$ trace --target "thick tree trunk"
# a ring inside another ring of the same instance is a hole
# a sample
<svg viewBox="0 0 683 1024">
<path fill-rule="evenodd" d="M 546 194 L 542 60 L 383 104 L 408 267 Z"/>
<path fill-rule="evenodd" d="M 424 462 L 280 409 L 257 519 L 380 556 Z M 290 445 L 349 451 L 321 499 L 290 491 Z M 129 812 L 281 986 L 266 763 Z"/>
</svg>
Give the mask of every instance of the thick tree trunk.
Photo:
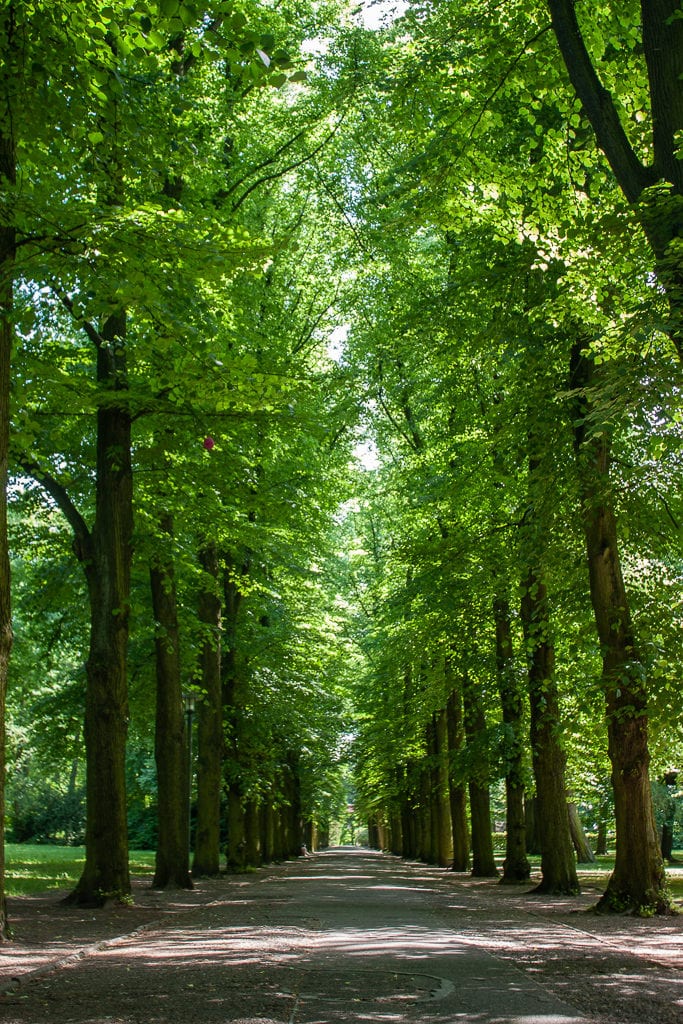
<svg viewBox="0 0 683 1024">
<path fill-rule="evenodd" d="M 494 877 L 498 875 L 493 846 L 488 778 L 488 766 L 482 766 L 477 778 L 472 778 L 469 783 L 470 809 L 472 837 L 472 875 L 476 877 Z M 464 724 L 468 742 L 476 742 L 477 737 L 486 731 L 486 719 L 480 700 L 467 677 L 463 681 Z"/>
<path fill-rule="evenodd" d="M 9 440 L 9 413 L 11 358 L 13 339 L 13 321 L 12 317 L 15 250 L 15 231 L 12 225 L 11 211 L 2 209 L 0 217 L 0 942 L 9 935 L 5 893 L 4 829 L 5 815 L 5 725 L 7 679 L 12 640 L 10 589 L 10 565 L 8 544 L 7 495 Z M 0 72 L 2 87 L 0 114 L 0 189 L 16 182 L 16 162 L 11 103 L 10 83 L 6 79 L 4 73 Z M 11 3 L 2 16 L 4 20 L 0 37 L 5 45 L 5 58 L 13 47 L 14 20 Z"/>
<path fill-rule="evenodd" d="M 109 317 L 101 330 L 97 356 L 98 382 L 108 392 L 105 405 L 97 413 L 96 517 L 87 552 L 81 552 L 88 584 L 91 616 L 90 650 L 86 668 L 87 680 L 84 735 L 86 750 L 87 779 L 86 862 L 79 882 L 67 901 L 78 905 L 101 906 L 109 899 L 130 900 L 128 857 L 125 755 L 128 719 L 127 662 L 133 517 L 132 510 L 131 419 L 127 406 L 110 404 L 114 393 L 126 391 L 125 350 L 126 317 L 122 311 Z"/>
<path fill-rule="evenodd" d="M 587 423 L 591 398 L 585 389 L 591 382 L 593 365 L 581 352 L 578 343 L 572 354 L 571 377 L 572 388 L 578 389 L 575 405 L 575 441 L 581 490 L 591 598 L 603 657 L 602 679 L 606 704 L 609 754 L 612 770 L 617 838 L 615 868 L 598 906 L 602 910 L 633 910 L 637 912 L 669 912 L 671 903 L 665 888 L 665 874 L 655 823 L 649 776 L 647 693 L 645 669 L 638 654 L 617 544 L 617 526 L 609 484 L 610 443 L 606 431 L 591 437 Z"/>
<path fill-rule="evenodd" d="M 167 551 L 173 536 L 173 521 L 168 513 L 160 519 L 160 545 L 166 552 L 153 558 L 150 567 L 150 583 L 156 631 L 155 640 L 156 684 L 155 751 L 158 800 L 158 840 L 153 887 L 158 888 L 193 888 L 189 872 L 188 813 L 189 804 L 187 759 L 189 747 L 183 710 L 179 636 L 175 579 L 173 562 Z"/>
<path fill-rule="evenodd" d="M 221 603 L 218 593 L 218 580 L 219 572 L 217 550 L 213 544 L 207 544 L 200 553 L 200 560 L 205 576 L 198 607 L 199 619 L 205 631 L 201 657 L 201 694 L 198 704 L 197 810 L 195 848 L 192 869 L 193 877 L 214 876 L 220 874 L 220 830 L 223 754 L 223 729 L 221 675 Z"/>
<path fill-rule="evenodd" d="M 451 773 L 450 784 L 450 802 L 453 850 L 452 871 L 466 871 L 469 866 L 469 837 L 467 819 L 467 794 L 465 785 L 454 782 Z M 447 726 L 449 757 L 450 763 L 464 749 L 465 741 L 461 690 L 453 685 L 447 701 Z"/>
<path fill-rule="evenodd" d="M 496 866 L 492 837 L 490 797 L 490 791 L 488 786 L 481 786 L 475 781 L 471 781 L 468 785 L 469 793 L 472 840 L 472 863 L 471 876 L 476 877 L 498 877 L 498 870 Z"/>
<path fill-rule="evenodd" d="M 530 732 L 541 850 L 542 880 L 535 890 L 542 893 L 576 894 L 580 890 L 571 838 L 566 796 L 565 771 L 566 757 L 560 741 L 560 724 L 559 701 L 554 669 L 554 648 L 551 642 L 547 590 L 540 568 L 531 568 L 524 584 L 521 605 L 521 615 L 527 651 L 528 677 L 531 716 Z"/>
<path fill-rule="evenodd" d="M 493 607 L 495 629 L 497 678 L 502 710 L 503 721 L 506 729 L 506 774 L 505 779 L 506 801 L 506 849 L 501 883 L 519 883 L 528 881 L 530 877 L 530 867 L 526 850 L 526 827 L 524 803 L 525 788 L 524 779 L 522 733 L 523 708 L 521 688 L 515 672 L 511 631 L 509 603 L 503 595 L 494 598 Z"/>
</svg>

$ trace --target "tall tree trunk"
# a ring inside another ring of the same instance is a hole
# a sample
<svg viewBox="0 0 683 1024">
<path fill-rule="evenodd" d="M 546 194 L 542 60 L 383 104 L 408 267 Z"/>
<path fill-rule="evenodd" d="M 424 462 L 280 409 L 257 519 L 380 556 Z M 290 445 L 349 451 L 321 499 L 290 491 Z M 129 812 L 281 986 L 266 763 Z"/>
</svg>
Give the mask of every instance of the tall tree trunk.
<svg viewBox="0 0 683 1024">
<path fill-rule="evenodd" d="M 418 821 L 417 844 L 416 857 L 426 863 L 433 862 L 431 851 L 432 830 L 431 801 L 429 772 L 424 760 L 420 762 L 418 773 L 418 780 L 416 800 L 416 813 Z"/>
<path fill-rule="evenodd" d="M 273 809 L 270 802 L 266 801 L 261 804 L 260 809 L 260 828 L 262 859 L 264 864 L 271 863 L 274 859 L 274 838 Z"/>
<path fill-rule="evenodd" d="M 471 778 L 469 784 L 470 810 L 472 834 L 472 875 L 476 877 L 494 877 L 498 875 L 493 845 L 491 821 L 489 784 L 489 769 L 488 764 L 482 765 L 476 777 Z M 468 743 L 474 744 L 486 730 L 486 720 L 479 696 L 475 692 L 467 675 L 463 681 L 464 724 Z"/>
<path fill-rule="evenodd" d="M 467 821 L 467 796 L 465 784 L 453 782 L 452 767 L 449 772 L 450 784 L 450 803 L 453 850 L 452 871 L 466 871 L 469 866 L 469 837 Z M 461 691 L 454 683 L 452 670 L 447 667 L 447 684 L 450 677 L 451 686 L 446 709 L 449 764 L 452 765 L 453 759 L 464 749 L 465 741 Z"/>
<path fill-rule="evenodd" d="M 499 595 L 494 598 L 493 607 L 495 630 L 497 679 L 506 734 L 506 774 L 505 779 L 506 801 L 506 849 L 501 883 L 517 883 L 529 881 L 530 867 L 526 850 L 526 826 L 524 804 L 524 776 L 522 734 L 523 706 L 521 689 L 514 667 L 509 602 L 505 596 Z"/>
<path fill-rule="evenodd" d="M 124 399 L 127 383 L 125 361 L 126 316 L 123 310 L 108 317 L 100 332 L 97 353 L 97 379 L 105 394 L 97 415 L 96 512 L 88 552 L 81 552 L 88 585 L 91 617 L 90 649 L 86 669 L 85 743 L 87 772 L 86 793 L 86 858 L 83 873 L 67 902 L 98 907 L 109 899 L 130 899 L 128 858 L 125 753 L 128 719 L 127 668 L 133 516 L 132 511 L 131 416 Z M 112 400 L 120 392 L 120 405 Z"/>
<path fill-rule="evenodd" d="M 156 684 L 155 752 L 158 799 L 158 841 L 153 884 L 155 888 L 193 888 L 189 872 L 188 819 L 189 804 L 187 759 L 188 747 L 182 701 L 182 688 L 176 590 L 173 560 L 167 552 L 173 537 L 173 521 L 170 514 L 166 513 L 159 520 L 159 546 L 166 552 L 153 557 L 150 566 L 150 584 L 156 631 L 155 640 Z"/>
<path fill-rule="evenodd" d="M 299 761 L 299 754 L 295 751 L 289 751 L 287 755 L 286 788 L 287 856 L 295 857 L 300 855 L 303 836 L 301 789 L 301 783 Z"/>
<path fill-rule="evenodd" d="M 204 630 L 201 658 L 201 695 L 198 704 L 197 810 L 195 848 L 192 869 L 193 877 L 214 876 L 220 874 L 220 829 L 223 753 L 223 729 L 221 675 L 221 601 L 218 595 L 219 575 L 218 555 L 214 544 L 209 543 L 200 551 L 200 560 L 204 573 L 204 581 L 199 598 L 199 618 Z"/>
<path fill-rule="evenodd" d="M 226 869 L 230 872 L 242 872 L 246 866 L 246 834 L 245 811 L 242 800 L 241 788 L 237 781 L 227 780 L 227 832 L 226 855 Z M 225 770 L 230 771 L 231 765 L 227 761 Z"/>
<path fill-rule="evenodd" d="M 5 726 L 7 679 L 12 640 L 10 589 L 10 565 L 8 544 L 7 495 L 9 440 L 9 415 L 11 359 L 13 340 L 13 293 L 15 250 L 15 233 L 11 211 L 3 208 L 0 214 L 0 942 L 9 935 L 5 891 L 4 829 L 5 817 Z M 2 94 L 0 98 L 0 188 L 10 191 L 16 180 L 16 154 L 12 110 L 12 88 L 6 71 L 0 71 Z M 10 2 L 2 15 L 0 38 L 3 43 L 4 60 L 8 60 L 15 46 L 14 8 Z"/>
<path fill-rule="evenodd" d="M 433 779 L 433 785 L 436 810 L 437 831 L 436 844 L 437 863 L 444 867 L 452 866 L 453 857 L 453 836 L 450 804 L 449 757 L 446 710 L 442 709 L 433 716 L 432 726 L 433 732 L 435 767 Z"/>
<path fill-rule="evenodd" d="M 565 755 L 559 736 L 560 725 L 559 700 L 554 671 L 554 648 L 551 639 L 546 585 L 539 568 L 531 568 L 525 581 L 521 605 L 521 614 L 527 651 L 529 693 L 531 714 L 530 733 L 537 802 L 538 822 L 541 844 L 541 860 L 542 880 L 535 891 L 546 893 L 577 894 L 579 886 L 570 832 L 565 779 Z"/>
<path fill-rule="evenodd" d="M 580 483 L 591 598 L 598 635 L 603 654 L 602 680 L 606 704 L 609 755 L 612 769 L 617 840 L 615 866 L 606 890 L 598 905 L 601 910 L 621 910 L 629 908 L 638 912 L 669 912 L 671 904 L 665 888 L 665 872 L 657 835 L 650 787 L 646 672 L 637 650 L 627 594 L 622 575 L 617 539 L 617 527 L 609 481 L 610 443 L 607 430 L 591 436 L 588 418 L 591 408 L 590 386 L 593 376 L 593 364 L 583 353 L 578 343 L 572 352 L 571 383 L 575 390 L 574 435 Z"/>
<path fill-rule="evenodd" d="M 245 862 L 245 829 L 241 763 L 240 758 L 240 740 L 241 706 L 243 686 L 239 686 L 237 648 L 237 626 L 239 610 L 242 602 L 242 594 L 232 577 L 231 572 L 226 569 L 223 581 L 224 603 L 223 633 L 224 639 L 224 653 L 221 676 L 222 700 L 226 735 L 225 744 L 225 783 L 227 791 L 228 816 L 227 825 L 226 867 L 230 871 L 244 870 Z M 247 571 L 246 565 L 242 567 L 243 573 Z"/>
</svg>

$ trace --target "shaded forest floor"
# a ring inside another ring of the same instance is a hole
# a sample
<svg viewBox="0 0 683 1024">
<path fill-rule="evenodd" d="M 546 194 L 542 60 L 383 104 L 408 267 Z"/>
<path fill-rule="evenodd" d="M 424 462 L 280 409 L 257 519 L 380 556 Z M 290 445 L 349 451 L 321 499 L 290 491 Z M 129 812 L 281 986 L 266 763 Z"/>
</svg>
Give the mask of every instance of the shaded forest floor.
<svg viewBox="0 0 683 1024">
<path fill-rule="evenodd" d="M 238 876 L 200 881 L 191 892 L 156 892 L 145 878 L 134 881 L 134 906 L 111 905 L 99 911 L 70 908 L 59 903 L 59 894 L 13 898 L 9 905 L 14 941 L 0 946 L 0 1013 L 10 1024 L 82 1024 L 214 1020 L 256 1024 L 300 1024 L 341 1020 L 442 1021 L 531 1021 L 666 1024 L 683 1021 L 683 916 L 652 920 L 590 914 L 600 890 L 592 884 L 577 898 L 553 899 L 529 894 L 529 887 L 515 888 L 361 850 L 341 849 Z"/>
</svg>

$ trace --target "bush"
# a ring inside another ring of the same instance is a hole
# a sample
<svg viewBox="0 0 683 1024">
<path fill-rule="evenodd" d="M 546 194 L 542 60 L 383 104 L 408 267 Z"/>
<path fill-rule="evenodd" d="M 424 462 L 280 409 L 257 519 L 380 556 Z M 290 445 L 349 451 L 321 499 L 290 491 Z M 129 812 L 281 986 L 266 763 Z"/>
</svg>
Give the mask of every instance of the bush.
<svg viewBox="0 0 683 1024">
<path fill-rule="evenodd" d="M 29 773 L 25 772 L 8 780 L 7 801 L 7 841 L 15 843 L 58 844 L 73 846 L 82 844 L 85 836 L 85 790 L 82 785 L 63 791 L 52 780 L 40 778 L 34 780 Z"/>
</svg>

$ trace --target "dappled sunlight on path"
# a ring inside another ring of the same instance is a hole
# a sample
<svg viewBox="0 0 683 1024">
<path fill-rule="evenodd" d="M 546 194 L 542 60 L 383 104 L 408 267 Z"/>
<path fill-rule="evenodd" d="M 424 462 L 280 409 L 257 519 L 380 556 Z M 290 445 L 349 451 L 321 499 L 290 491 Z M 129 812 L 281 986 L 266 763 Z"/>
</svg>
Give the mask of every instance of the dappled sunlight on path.
<svg viewBox="0 0 683 1024">
<path fill-rule="evenodd" d="M 549 917 L 545 905 L 494 885 L 482 886 L 448 872 L 365 851 L 341 849 L 248 875 L 215 881 L 201 894 L 181 894 L 159 924 L 109 943 L 56 972 L 39 977 L 6 996 L 3 1016 L 9 1024 L 229 1024 L 341 1024 L 348 1021 L 406 1024 L 576 1024 L 654 1020 L 670 1024 L 682 1016 L 681 974 L 666 965 L 635 960 L 613 935 L 606 941 L 588 931 L 594 920 L 576 914 L 574 922 Z M 638 1017 L 640 1001 L 647 999 L 656 1016 Z"/>
</svg>

